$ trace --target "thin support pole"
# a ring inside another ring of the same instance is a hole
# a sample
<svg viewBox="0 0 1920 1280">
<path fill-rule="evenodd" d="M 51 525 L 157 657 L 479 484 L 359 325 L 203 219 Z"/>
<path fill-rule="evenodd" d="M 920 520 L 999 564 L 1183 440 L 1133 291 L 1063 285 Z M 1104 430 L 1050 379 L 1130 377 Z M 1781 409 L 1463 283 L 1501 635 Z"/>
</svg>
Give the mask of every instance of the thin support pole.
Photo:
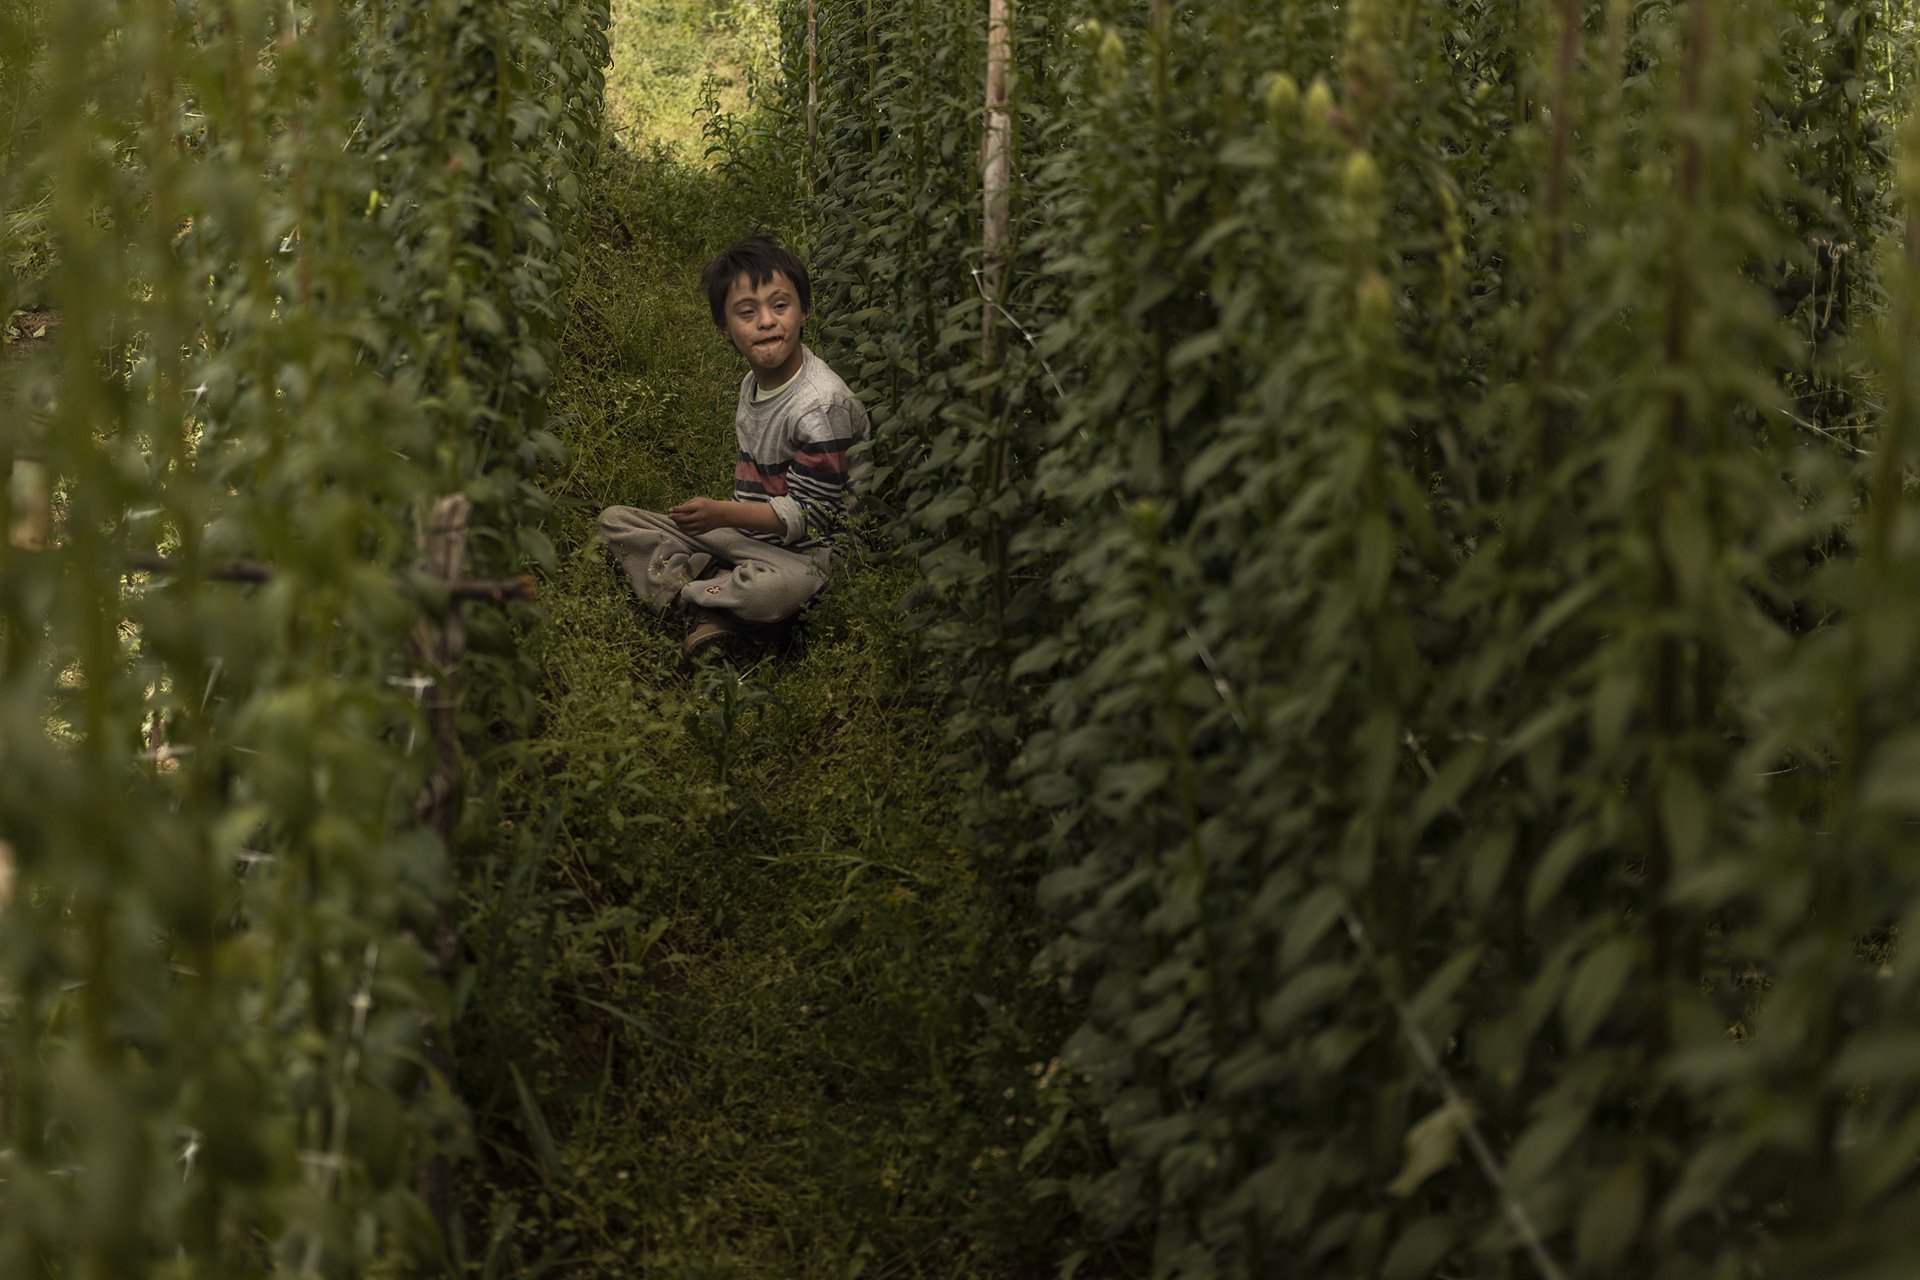
<svg viewBox="0 0 1920 1280">
<path fill-rule="evenodd" d="M 1009 88 L 1012 53 L 1011 22 L 1012 0 L 990 0 L 988 31 L 985 140 L 983 154 L 983 286 L 986 296 L 983 326 L 983 366 L 990 370 L 998 368 L 1004 357 L 1005 338 L 998 323 L 998 306 L 1003 303 L 1009 268 L 1006 255 L 1011 233 L 1012 119 Z"/>
<path fill-rule="evenodd" d="M 817 19 L 817 0 L 807 0 L 807 46 L 808 68 L 807 91 L 807 141 L 806 174 L 808 196 L 812 196 L 816 185 L 819 144 L 818 24 Z"/>
<path fill-rule="evenodd" d="M 37 551 L 45 549 L 51 529 L 51 494 L 44 465 L 36 461 L 17 459 L 13 462 L 11 479 L 13 520 L 10 530 L 10 543 L 16 550 Z"/>
<path fill-rule="evenodd" d="M 435 756 L 434 770 L 415 801 L 415 816 L 437 836 L 452 864 L 461 805 L 461 764 L 457 725 L 459 696 L 458 669 L 464 646 L 464 630 L 457 605 L 449 607 L 443 621 L 421 620 L 412 639 L 412 657 L 428 684 L 422 689 Z M 471 501 L 459 493 L 436 501 L 421 538 L 425 572 L 449 584 L 462 577 L 466 561 Z M 445 1153 L 436 1153 L 420 1173 L 420 1196 L 443 1231 L 452 1221 L 454 1200 L 451 1161 Z M 433 952 L 441 978 L 451 991 L 458 975 L 458 928 L 451 900 L 438 903 Z M 456 1088 L 456 1063 L 453 1055 L 451 1027 L 429 1026 L 425 1045 L 428 1061 L 450 1091 Z"/>
<path fill-rule="evenodd" d="M 1013 163 L 1013 124 L 1010 96 L 1013 0 L 989 0 L 985 128 L 982 151 L 983 217 L 982 290 L 984 294 L 981 366 L 988 375 L 1000 369 L 1006 360 L 1006 333 L 999 322 L 1010 273 L 1011 198 Z M 1000 437 L 993 441 L 986 455 L 986 488 L 997 494 L 1010 482 L 1013 450 L 999 389 L 990 382 L 985 392 L 987 420 L 1002 419 Z M 993 571 L 992 610 L 1004 636 L 1006 609 L 1010 593 L 1008 575 L 1008 530 L 996 516 L 988 539 L 987 557 Z"/>
</svg>

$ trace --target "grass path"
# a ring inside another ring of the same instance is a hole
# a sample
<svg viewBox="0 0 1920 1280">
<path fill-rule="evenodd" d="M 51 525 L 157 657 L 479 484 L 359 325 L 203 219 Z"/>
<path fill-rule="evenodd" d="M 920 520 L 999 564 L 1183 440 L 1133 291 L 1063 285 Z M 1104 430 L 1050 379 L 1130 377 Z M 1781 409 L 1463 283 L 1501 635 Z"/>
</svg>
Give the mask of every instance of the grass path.
<svg viewBox="0 0 1920 1280">
<path fill-rule="evenodd" d="M 796 653 L 744 667 L 682 670 L 675 634 L 642 613 L 592 533 L 594 512 L 611 501 L 656 506 L 696 493 L 726 496 L 732 480 L 732 402 L 744 366 L 716 333 L 696 288 L 699 263 L 766 213 L 753 197 L 667 148 L 645 157 L 617 148 L 597 180 L 590 243 L 555 399 L 571 463 L 554 484 L 559 569 L 544 591 L 548 623 L 535 634 L 537 732 L 485 755 L 470 814 L 473 983 L 462 1004 L 463 1085 L 480 1121 L 482 1186 L 473 1189 L 474 1221 L 493 1223 L 505 1275 L 538 1276 L 541 1255 L 570 1259 L 556 1274 L 602 1277 L 1007 1277 L 1051 1274 L 1051 1209 L 1029 1205 L 1012 1166 L 1037 1123 L 1032 1066 L 1055 1029 L 1040 1025 L 1048 995 L 1027 970 L 1035 933 L 1025 889 L 981 873 L 954 824 L 961 781 L 944 772 L 938 722 L 898 616 L 913 570 L 873 555 L 842 576 L 809 615 Z"/>
</svg>

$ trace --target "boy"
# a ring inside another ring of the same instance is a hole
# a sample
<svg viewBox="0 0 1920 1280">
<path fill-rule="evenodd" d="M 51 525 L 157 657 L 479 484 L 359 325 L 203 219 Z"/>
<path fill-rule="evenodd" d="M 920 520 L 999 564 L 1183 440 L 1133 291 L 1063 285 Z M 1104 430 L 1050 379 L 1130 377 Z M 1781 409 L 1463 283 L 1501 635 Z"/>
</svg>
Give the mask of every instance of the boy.
<svg viewBox="0 0 1920 1280">
<path fill-rule="evenodd" d="M 839 377 L 800 341 L 812 302 L 807 270 L 790 252 L 770 240 L 756 235 L 738 243 L 707 265 L 702 278 L 716 326 L 750 364 L 737 401 L 735 423 L 738 451 L 733 501 L 694 497 L 661 514 L 625 506 L 608 507 L 599 516 L 599 529 L 641 599 L 664 613 L 681 604 L 693 617 L 682 650 L 690 657 L 709 644 L 735 635 L 766 636 L 800 610 L 822 588 L 832 551 L 855 502 L 848 485 L 862 459 L 849 459 L 849 451 L 868 437 L 868 414 Z"/>
</svg>

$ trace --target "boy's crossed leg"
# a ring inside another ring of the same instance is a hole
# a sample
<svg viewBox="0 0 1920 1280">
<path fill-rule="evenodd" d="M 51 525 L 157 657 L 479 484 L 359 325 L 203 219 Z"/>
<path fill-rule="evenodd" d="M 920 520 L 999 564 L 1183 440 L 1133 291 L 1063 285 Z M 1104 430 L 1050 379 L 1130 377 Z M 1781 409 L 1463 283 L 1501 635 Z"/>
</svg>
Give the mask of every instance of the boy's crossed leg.
<svg viewBox="0 0 1920 1280">
<path fill-rule="evenodd" d="M 665 613 L 678 601 L 692 607 L 722 610 L 751 623 L 778 623 L 797 613 L 825 585 L 825 551 L 799 552 L 765 542 L 738 529 L 722 528 L 700 535 L 686 534 L 666 515 L 633 507 L 611 506 L 600 512 L 599 530 L 642 601 Z M 723 571 L 707 577 L 716 567 Z"/>
</svg>

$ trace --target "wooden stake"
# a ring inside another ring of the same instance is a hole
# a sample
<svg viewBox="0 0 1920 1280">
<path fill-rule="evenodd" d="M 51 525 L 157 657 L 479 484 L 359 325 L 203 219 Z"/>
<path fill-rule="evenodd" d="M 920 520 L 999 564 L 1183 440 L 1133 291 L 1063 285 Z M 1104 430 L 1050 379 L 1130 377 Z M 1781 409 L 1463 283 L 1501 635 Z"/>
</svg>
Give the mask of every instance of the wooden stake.
<svg viewBox="0 0 1920 1280">
<path fill-rule="evenodd" d="M 454 855 L 461 801 L 461 762 L 457 732 L 458 666 L 464 647 L 464 632 L 457 605 L 452 605 L 440 626 L 423 619 L 416 629 L 411 654 L 419 669 L 432 680 L 423 697 L 436 758 L 433 773 L 415 801 L 416 817 L 437 834 L 451 864 Z M 471 502 L 464 494 L 438 499 L 422 536 L 424 567 L 428 573 L 451 584 L 464 574 Z M 420 1174 L 420 1196 L 443 1229 L 450 1223 L 453 1209 L 453 1186 L 450 1162 L 444 1154 L 434 1156 Z M 455 984 L 458 965 L 457 923 L 451 902 L 439 902 L 433 950 L 440 974 L 450 991 Z M 451 1027 L 429 1026 L 425 1046 L 428 1060 L 452 1091 L 456 1086 L 456 1063 L 451 1050 Z"/>
<path fill-rule="evenodd" d="M 1009 87 L 1012 52 L 1011 21 L 1012 0 L 990 0 L 988 35 L 985 136 L 983 158 L 983 288 L 986 295 L 983 331 L 983 365 L 987 370 L 998 368 L 1004 357 L 1005 338 L 997 319 L 1008 277 L 1007 248 L 1011 230 L 1012 127 Z"/>
<path fill-rule="evenodd" d="M 45 549 L 51 529 L 51 493 L 45 468 L 40 462 L 18 459 L 13 462 L 11 481 L 11 506 L 14 514 L 10 535 L 11 546 L 17 550 L 38 551 Z"/>
<path fill-rule="evenodd" d="M 413 645 L 415 661 L 436 681 L 428 705 L 433 738 L 439 757 L 436 771 L 415 806 L 421 820 L 435 826 L 451 849 L 460 773 L 454 711 L 457 703 L 457 667 L 464 648 L 464 630 L 458 610 L 449 610 L 444 623 L 438 626 L 424 619 L 417 625 Z M 429 574 L 451 584 L 461 577 L 465 564 L 471 503 L 467 496 L 455 494 L 436 501 L 423 537 L 424 567 Z"/>
<path fill-rule="evenodd" d="M 806 170 L 808 194 L 812 196 L 817 175 L 819 120 L 818 65 L 818 33 L 816 0 L 807 0 L 807 42 L 808 64 L 807 125 L 807 149 Z"/>
<path fill-rule="evenodd" d="M 985 131 L 982 150 L 983 222 L 981 289 L 983 296 L 982 370 L 990 374 L 1004 365 L 1007 340 L 1001 321 L 1010 268 L 1013 126 L 1010 99 L 1013 0 L 989 0 Z M 993 571 L 993 612 L 1003 622 L 1009 593 L 1007 565 L 1008 534 L 1005 525 L 996 518 L 988 540 L 987 559 Z M 1009 484 L 1013 451 L 1010 435 L 1004 433 L 991 446 L 986 457 L 987 483 L 996 494 Z M 996 404 L 1000 393 L 990 385 L 986 392 L 986 412 L 990 421 L 1001 416 Z"/>
</svg>

